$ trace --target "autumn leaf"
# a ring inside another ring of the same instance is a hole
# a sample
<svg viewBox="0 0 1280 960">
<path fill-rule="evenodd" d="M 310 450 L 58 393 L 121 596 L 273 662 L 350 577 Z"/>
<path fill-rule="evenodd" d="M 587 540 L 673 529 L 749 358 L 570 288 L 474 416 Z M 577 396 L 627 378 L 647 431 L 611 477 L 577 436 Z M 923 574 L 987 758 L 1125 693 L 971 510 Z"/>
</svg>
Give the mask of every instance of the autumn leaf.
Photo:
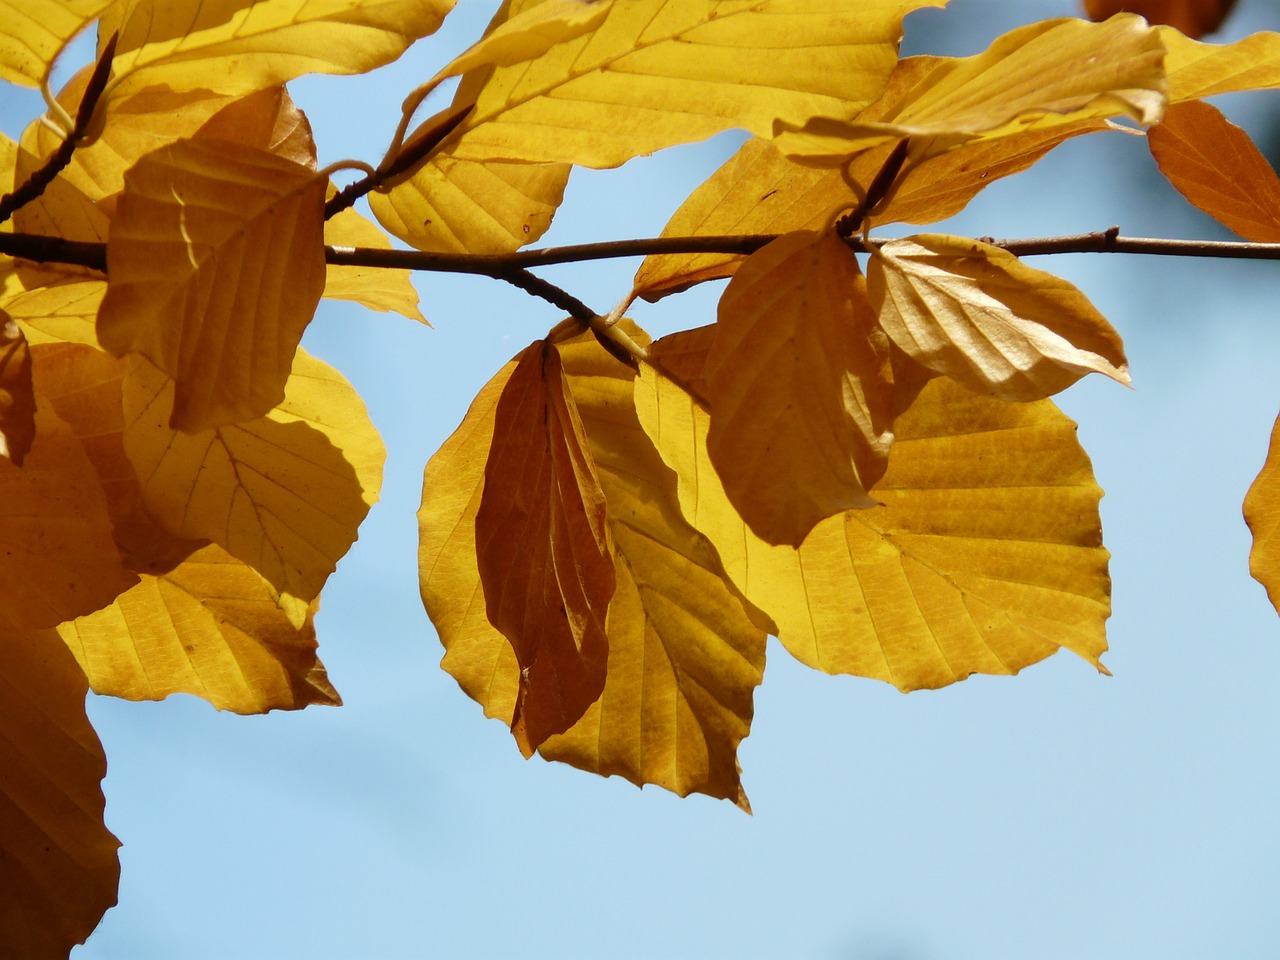
<svg viewBox="0 0 1280 960">
<path fill-rule="evenodd" d="M 941 235 L 920 235 L 884 243 L 876 249 L 868 268 L 868 293 L 883 328 L 898 348 L 929 369 L 951 377 L 975 391 L 1010 400 L 1039 400 L 1065 388 L 1089 372 L 1100 372 L 1126 385 L 1130 382 L 1120 336 L 1077 289 L 1053 275 L 1027 267 L 1011 254 L 986 243 Z"/>
<path fill-rule="evenodd" d="M 376 311 L 394 311 L 409 319 L 427 323 L 419 308 L 419 298 L 409 271 L 349 266 L 329 265 L 326 270 L 323 298 L 354 301 Z M 392 245 L 385 234 L 375 225 L 353 208 L 346 208 L 327 220 L 324 227 L 324 240 L 327 245 L 342 247 L 361 247 L 375 249 L 391 249 Z"/>
<path fill-rule="evenodd" d="M 29 290 L 21 289 L 0 300 L 0 305 L 23 329 L 29 342 L 33 344 L 56 342 L 97 346 L 96 319 L 101 302 L 106 290 L 106 284 L 100 280 L 72 280 L 50 286 L 37 286 Z"/>
<path fill-rule="evenodd" d="M 853 252 L 833 231 L 788 233 L 753 255 L 739 269 L 720 300 L 716 332 L 706 366 L 707 397 L 713 410 L 707 450 L 731 502 L 756 534 L 768 542 L 799 545 L 816 522 L 847 509 L 873 505 L 866 492 L 883 474 L 892 440 L 893 393 L 887 342 L 866 299 L 865 283 Z"/>
<path fill-rule="evenodd" d="M 1262 469 L 1247 493 L 1243 507 L 1244 517 L 1254 538 L 1249 561 L 1250 574 L 1265 587 L 1273 606 L 1280 612 L 1280 478 L 1280 418 L 1272 432 L 1267 458 Z"/>
<path fill-rule="evenodd" d="M 768 545 L 751 534 L 728 501 L 706 454 L 708 414 L 685 390 L 647 365 L 636 382 L 635 404 L 641 422 L 666 463 L 678 473 L 683 514 L 714 542 L 730 576 L 747 599 L 775 621 L 778 638 L 800 661 L 828 673 L 846 673 L 887 681 L 904 690 L 939 687 L 976 673 L 1012 674 L 1065 646 L 1096 666 L 1106 647 L 1103 625 L 1109 611 L 1109 583 L 1097 509 L 1101 493 L 1075 437 L 1075 425 L 1047 401 L 1016 405 L 970 393 L 945 378 L 932 379 L 895 423 L 895 441 L 886 473 L 874 490 L 880 506 L 846 512 L 819 523 L 799 549 Z M 687 375 L 697 347 L 684 354 Z"/>
<path fill-rule="evenodd" d="M 1168 24 L 1189 37 L 1197 38 L 1218 28 L 1230 13 L 1235 4 L 1235 0 L 1083 0 L 1087 15 L 1095 21 L 1104 20 L 1123 11 L 1140 15 L 1153 24 Z"/>
<path fill-rule="evenodd" d="M 604 692 L 572 729 L 543 743 L 540 754 L 603 775 L 620 775 L 637 784 L 655 783 L 682 795 L 697 791 L 746 805 L 736 758 L 737 745 L 750 729 L 752 690 L 762 679 L 765 632 L 753 624 L 736 593 L 727 585 L 715 549 L 680 516 L 674 481 L 630 411 L 633 371 L 613 358 L 591 338 L 559 345 L 568 382 L 589 439 L 605 499 L 617 584 L 606 624 L 610 655 Z M 519 682 L 519 668 L 509 643 L 484 619 L 485 599 L 476 563 L 474 521 L 485 480 L 483 462 L 492 441 L 497 400 L 515 367 L 510 363 L 483 389 L 460 426 L 426 467 L 420 514 L 420 566 L 424 602 L 447 650 L 442 665 L 489 715 L 510 723 Z"/>
<path fill-rule="evenodd" d="M 102 17 L 99 29 L 100 42 L 119 31 L 112 81 L 106 96 L 112 100 L 148 87 L 165 86 L 174 91 L 201 89 L 239 95 L 279 85 L 307 73 L 356 74 L 393 62 L 414 41 L 434 32 L 454 5 L 453 0 L 204 0 L 195 7 L 161 0 L 134 0 L 115 4 Z"/>
<path fill-rule="evenodd" d="M 567 161 L 591 167 L 609 167 L 674 144 L 699 140 L 735 125 L 767 137 L 779 117 L 799 123 L 814 115 L 848 116 L 878 94 L 895 61 L 903 15 L 918 7 L 943 5 L 944 0 L 873 0 L 840 12 L 808 0 L 627 0 L 605 3 L 605 17 L 591 32 L 549 45 L 546 33 L 537 33 L 523 49 L 513 42 L 501 45 L 497 65 L 477 95 L 475 109 L 461 131 L 454 155 L 478 160 Z M 520 49 L 534 61 L 516 60 Z"/>
<path fill-rule="evenodd" d="M 54 60 L 65 45 L 115 0 L 0 0 L 0 79 L 25 86 L 36 87 L 48 78 Z"/>
<path fill-rule="evenodd" d="M 566 731 L 600 695 L 604 687 L 608 645 L 603 622 L 615 587 L 603 492 L 572 397 L 568 394 L 556 347 L 539 340 L 523 351 L 497 402 L 492 440 L 485 470 L 484 492 L 474 521 L 478 567 L 487 602 L 488 619 L 511 642 L 522 674 L 511 729 L 523 753 L 528 757 L 549 736 Z"/>
<path fill-rule="evenodd" d="M 0 457 L 7 458 L 20 467 L 34 439 L 36 403 L 32 382 L 30 348 L 20 326 L 0 309 Z"/>
<path fill-rule="evenodd" d="M 259 572 L 290 605 L 286 609 L 295 627 L 301 627 L 310 602 L 355 539 L 359 524 L 378 496 L 384 449 L 357 395 L 335 371 L 299 350 L 283 403 L 263 418 L 196 433 L 177 432 L 168 426 L 174 391 L 173 382 L 140 359 L 132 363 L 123 384 L 124 448 L 142 485 L 142 498 L 149 512 L 170 533 L 183 538 L 212 540 Z"/>
<path fill-rule="evenodd" d="M 322 293 L 324 283 L 323 214 L 325 180 L 306 168 L 258 149 L 225 141 L 185 140 L 150 153 L 131 168 L 111 226 L 108 253 L 109 286 L 98 316 L 98 340 L 112 353 L 140 352 L 177 381 L 172 423 L 179 429 L 195 431 L 260 417 L 281 401 L 296 347 Z"/>
<path fill-rule="evenodd" d="M 1245 131 L 1231 123 L 1214 107 L 1199 100 L 1171 105 L 1164 120 L 1148 132 L 1149 147 L 1161 171 L 1188 201 L 1246 239 L 1255 242 L 1280 242 L 1280 179 Z"/>
<path fill-rule="evenodd" d="M 86 680 L 71 654 L 53 630 L 21 631 L 6 629 L 0 636 L 0 771 L 0 862 L 0 925 L 5 955 L 26 960 L 59 960 L 88 938 L 105 911 L 116 903 L 119 876 L 118 841 L 104 826 L 104 799 L 100 783 L 106 772 L 106 760 L 98 738 L 85 715 Z"/>
<path fill-rule="evenodd" d="M 291 624 L 258 574 L 216 545 L 203 547 L 167 573 L 143 576 L 138 584 L 102 610 L 60 625 L 58 631 L 72 651 L 96 693 L 132 700 L 160 700 L 177 691 L 199 696 L 218 708 L 245 714 L 263 713 L 273 709 L 298 709 L 311 704 L 337 705 L 341 703 L 317 658 L 313 603 L 301 628 Z"/>
<path fill-rule="evenodd" d="M 1160 37 L 1167 50 L 1165 64 L 1168 81 L 1168 97 L 1170 103 L 1199 99 L 1223 93 L 1280 88 L 1280 33 L 1262 32 L 1251 34 L 1233 43 L 1220 45 L 1206 43 L 1191 39 L 1172 27 L 1158 27 Z"/>
</svg>

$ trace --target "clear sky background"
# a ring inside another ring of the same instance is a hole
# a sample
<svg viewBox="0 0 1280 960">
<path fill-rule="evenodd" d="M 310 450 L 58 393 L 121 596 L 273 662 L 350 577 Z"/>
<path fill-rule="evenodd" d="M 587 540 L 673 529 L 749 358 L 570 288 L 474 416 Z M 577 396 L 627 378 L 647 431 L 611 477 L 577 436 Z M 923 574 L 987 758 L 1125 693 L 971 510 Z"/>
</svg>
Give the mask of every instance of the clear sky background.
<svg viewBox="0 0 1280 960">
<path fill-rule="evenodd" d="M 551 307 L 492 280 L 424 275 L 417 282 L 433 329 L 343 303 L 325 303 L 305 342 L 359 388 L 389 449 L 384 496 L 327 588 L 318 622 L 322 657 L 347 705 L 245 719 L 184 696 L 149 705 L 90 697 L 89 711 L 108 752 L 107 824 L 123 840 L 120 902 L 74 959 L 146 958 L 787 957 L 871 960 L 1274 957 L 1280 940 L 1280 620 L 1246 570 L 1249 541 L 1240 502 L 1262 463 L 1280 400 L 1280 266 L 1079 254 L 1031 261 L 1078 284 L 1126 338 L 1136 390 L 1091 377 L 1059 398 L 1095 462 L 1114 583 L 1108 679 L 1066 652 L 1011 678 L 976 677 L 941 691 L 903 695 L 883 683 L 812 673 L 770 640 L 768 666 L 740 761 L 755 813 L 521 757 L 506 729 L 484 715 L 437 666 L 442 651 L 418 599 L 415 518 L 424 463 L 458 423 L 475 392 L 503 362 L 561 318 Z M 983 195 L 947 229 L 971 235 L 1047 235 L 1119 227 L 1128 235 L 1222 237 L 1224 232 L 1185 204 L 1155 173 L 1142 139 L 1117 135 L 1075 141 Z M 495 3 L 462 0 L 441 33 L 374 77 L 309 79 L 291 88 L 314 124 L 322 160 L 380 157 L 406 92 L 480 32 Z M 731 134 L 604 172 L 576 171 L 548 244 L 657 235 L 671 212 L 741 141 Z M 1079 12 L 1074 0 L 952 0 L 950 9 L 909 16 L 907 51 L 968 55 L 1019 23 Z M 546 269 L 545 274 L 603 312 L 627 292 L 636 261 Z M 719 288 L 703 289 L 634 314 L 655 333 L 710 321 Z M 1225 37 L 1280 24 L 1269 0 L 1242 0 Z M 1256 131 L 1280 99 L 1236 97 L 1219 105 Z M 0 105 L 5 131 L 14 136 L 38 104 L 15 96 Z"/>
</svg>

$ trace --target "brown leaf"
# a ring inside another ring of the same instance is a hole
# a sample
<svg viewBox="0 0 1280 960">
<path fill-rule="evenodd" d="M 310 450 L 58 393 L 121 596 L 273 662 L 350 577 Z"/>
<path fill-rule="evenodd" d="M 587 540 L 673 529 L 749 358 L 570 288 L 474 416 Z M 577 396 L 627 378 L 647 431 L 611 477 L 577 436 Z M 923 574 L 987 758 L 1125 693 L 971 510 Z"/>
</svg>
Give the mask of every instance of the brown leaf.
<svg viewBox="0 0 1280 960">
<path fill-rule="evenodd" d="M 36 403 L 32 381 L 30 349 L 22 330 L 4 311 L 0 309 L 0 454 L 20 467 L 34 439 Z"/>
<path fill-rule="evenodd" d="M 1246 239 L 1255 242 L 1280 242 L 1280 179 L 1245 131 L 1229 122 L 1214 106 L 1196 100 L 1170 105 L 1162 122 L 1148 132 L 1149 147 L 1161 171 L 1188 201 Z"/>
<path fill-rule="evenodd" d="M 603 622 L 615 588 L 611 546 L 605 524 L 605 500 L 576 407 L 565 386 L 558 349 L 542 340 L 524 350 L 498 401 L 482 496 L 475 521 L 478 566 L 487 602 L 488 618 L 512 644 L 522 672 L 511 730 L 527 757 L 548 737 L 570 728 L 604 690 L 608 645 Z"/>
<path fill-rule="evenodd" d="M 750 257 L 737 272 L 720 300 L 715 338 L 706 364 L 707 398 L 713 411 L 707 449 L 732 503 L 755 533 L 768 542 L 799 545 L 817 522 L 846 509 L 873 505 L 866 492 L 884 472 L 892 439 L 893 393 L 887 342 L 866 299 L 865 283 L 853 252 L 831 231 L 820 233 L 801 232 L 784 235 Z"/>
<path fill-rule="evenodd" d="M 1095 21 L 1105 20 L 1119 12 L 1131 12 L 1142 16 L 1151 23 L 1170 25 L 1189 37 L 1197 38 L 1218 28 L 1230 13 L 1235 4 L 1235 0 L 1084 0 L 1085 13 Z"/>
<path fill-rule="evenodd" d="M 1244 517 L 1254 538 L 1249 561 L 1251 575 L 1264 586 L 1273 606 L 1280 612 L 1280 418 L 1272 430 L 1269 450 L 1263 467 L 1248 492 L 1243 505 Z"/>
</svg>

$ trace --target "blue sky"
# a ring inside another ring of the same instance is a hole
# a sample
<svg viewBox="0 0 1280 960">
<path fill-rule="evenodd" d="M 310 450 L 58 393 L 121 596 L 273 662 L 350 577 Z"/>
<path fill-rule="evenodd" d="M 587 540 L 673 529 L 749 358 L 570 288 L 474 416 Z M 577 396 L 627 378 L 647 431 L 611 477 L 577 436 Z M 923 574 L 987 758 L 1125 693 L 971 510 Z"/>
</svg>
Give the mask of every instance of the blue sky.
<svg viewBox="0 0 1280 960">
<path fill-rule="evenodd" d="M 324 305 L 305 343 L 355 382 L 390 449 L 383 498 L 327 588 L 319 621 L 322 656 L 346 706 L 248 718 L 220 714 L 189 696 L 143 705 L 90 697 L 89 711 L 108 751 L 107 823 L 123 841 L 120 902 L 75 958 L 814 957 L 864 960 L 1271 957 L 1280 938 L 1280 764 L 1275 743 L 1280 721 L 1280 621 L 1249 573 L 1240 502 L 1262 462 L 1280 399 L 1276 264 L 1075 255 L 1031 261 L 1077 283 L 1126 338 L 1135 390 L 1091 377 L 1059 398 L 1095 462 L 1115 586 L 1107 678 L 1065 653 L 1010 678 L 977 677 L 944 690 L 906 695 L 871 681 L 821 676 L 793 662 L 774 641 L 741 761 L 755 816 L 706 798 L 685 799 L 520 756 L 505 728 L 483 716 L 438 666 L 441 650 L 417 596 L 415 515 L 425 461 L 457 424 L 475 392 L 505 360 L 561 318 L 549 307 L 495 281 L 428 275 L 417 281 L 432 329 L 339 302 Z M 1069 143 L 1032 170 L 990 189 L 947 229 L 971 235 L 1050 235 L 1120 226 L 1127 235 L 1223 237 L 1156 177 L 1141 138 L 1118 136 Z M 729 135 L 599 173 L 577 171 L 547 243 L 656 235 L 682 198 L 732 152 L 739 138 Z M 376 160 L 394 126 L 401 96 L 482 29 L 493 4 L 463 0 L 440 34 L 372 78 L 304 80 L 292 90 L 313 121 L 323 163 L 348 155 Z M 1078 12 L 1072 0 L 953 0 L 949 9 L 908 18 L 909 51 L 970 54 L 1018 23 Z M 602 311 L 626 294 L 635 261 L 548 269 L 545 274 Z M 635 315 L 658 333 L 711 320 L 718 289 L 701 289 Z M 1242 0 L 1228 36 L 1276 24 L 1270 4 Z M 1248 125 L 1278 101 L 1237 97 L 1220 105 Z M 37 107 L 16 98 L 0 106 L 5 131 L 13 135 Z"/>
</svg>

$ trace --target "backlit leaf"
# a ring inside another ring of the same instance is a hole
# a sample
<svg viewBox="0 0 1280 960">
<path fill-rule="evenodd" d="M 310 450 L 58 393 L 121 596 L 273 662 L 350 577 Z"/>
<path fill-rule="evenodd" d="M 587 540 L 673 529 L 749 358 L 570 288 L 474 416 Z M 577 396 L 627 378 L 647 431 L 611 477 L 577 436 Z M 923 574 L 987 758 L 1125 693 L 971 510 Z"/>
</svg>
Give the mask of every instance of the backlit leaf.
<svg viewBox="0 0 1280 960">
<path fill-rule="evenodd" d="M 34 438 L 36 402 L 32 382 L 30 348 L 20 326 L 0 309 L 0 455 L 21 466 Z"/>
<path fill-rule="evenodd" d="M 227 141 L 185 140 L 148 154 L 131 169 L 112 224 L 108 252 L 109 287 L 98 316 L 98 336 L 104 347 L 117 355 L 140 352 L 178 382 L 172 422 L 180 429 L 198 430 L 261 416 L 281 401 L 297 344 L 318 303 L 324 286 L 323 211 L 325 180 L 304 167 L 257 149 Z"/>
<path fill-rule="evenodd" d="M 195 6 L 163 0 L 122 0 L 101 19 L 100 40 L 119 30 L 113 80 L 107 95 L 113 99 L 149 86 L 165 85 L 176 92 L 201 88 L 221 93 L 244 94 L 283 83 L 307 73 L 359 74 L 397 59 L 412 42 L 434 32 L 454 5 L 454 0 L 204 0 Z"/>
<path fill-rule="evenodd" d="M 671 381 L 645 366 L 636 385 L 635 400 L 640 419 L 667 464 L 678 473 L 683 513 L 715 543 L 731 577 L 747 598 L 777 623 L 777 635 L 795 657 L 820 670 L 882 679 L 904 690 L 942 686 L 976 673 L 1013 673 L 1065 646 L 1095 665 L 1106 648 L 1103 624 L 1109 612 L 1108 554 L 1102 546 L 1097 504 L 1101 495 L 1071 423 L 1048 401 L 1016 405 L 969 393 L 944 377 L 928 382 L 914 404 L 897 418 L 889 468 L 874 490 L 880 506 L 828 518 L 817 526 L 799 549 L 765 544 L 751 534 L 729 504 L 706 455 L 707 414 Z"/>
<path fill-rule="evenodd" d="M 0 633 L 0 810 L 0 927 L 5 955 L 26 960 L 64 960 L 73 946 L 86 940 L 108 908 L 116 903 L 119 876 L 118 841 L 104 826 L 104 799 L 100 783 L 107 770 L 103 749 L 85 714 L 86 680 L 70 653 L 54 631 L 4 631 Z"/>
<path fill-rule="evenodd" d="M 567 161 L 593 167 L 611 167 L 664 147 L 704 138 L 735 125 L 768 137 L 776 117 L 800 123 L 813 115 L 847 116 L 877 96 L 895 61 L 903 15 L 918 7 L 943 5 L 944 0 L 868 0 L 846 8 L 810 0 L 609 0 L 604 20 L 592 32 L 546 48 L 540 43 L 528 47 L 537 60 L 498 66 L 478 93 L 475 110 L 464 124 L 454 155 L 480 160 Z"/>
<path fill-rule="evenodd" d="M 132 363 L 123 385 L 124 446 L 139 478 L 147 510 L 171 533 L 184 538 L 212 540 L 259 572 L 281 594 L 301 602 L 288 608 L 295 626 L 301 627 L 306 607 L 349 548 L 370 505 L 377 501 L 384 449 L 356 393 L 335 371 L 299 350 L 283 403 L 263 418 L 196 433 L 176 432 L 167 426 L 173 397 L 173 382 L 141 360 Z"/>
<path fill-rule="evenodd" d="M 0 579 L 11 587 L 0 593 L 0 628 L 28 629 L 49 627 L 100 608 L 137 582 L 122 566 L 112 538 L 110 519 L 95 470 L 70 428 L 42 404 L 36 411 L 36 438 L 21 468 L 0 457 L 0 544 Z"/>
<path fill-rule="evenodd" d="M 1010 400 L 1039 400 L 1065 388 L 1089 372 L 1100 372 L 1126 385 L 1129 381 L 1122 342 L 1118 334 L 1078 290 L 1056 276 L 1027 267 L 1013 255 L 986 243 L 941 235 L 922 235 L 884 243 L 872 257 L 868 269 L 868 293 L 883 328 L 900 349 L 930 370 L 950 376 L 971 389 Z"/>
<path fill-rule="evenodd" d="M 1165 63 L 1168 79 L 1168 96 L 1170 104 L 1223 93 L 1280 87 L 1280 33 L 1262 32 L 1251 34 L 1233 43 L 1217 45 L 1190 39 L 1172 27 L 1159 27 L 1159 32 L 1167 51 Z"/>
<path fill-rule="evenodd" d="M 1149 146 L 1161 171 L 1187 200 L 1246 239 L 1255 242 L 1280 242 L 1280 179 L 1245 131 L 1230 122 L 1214 107 L 1199 100 L 1171 105 L 1162 122 L 1148 132 Z"/>
<path fill-rule="evenodd" d="M 48 77 L 54 60 L 65 44 L 115 0 L 0 0 L 0 79 L 36 88 Z"/>
<path fill-rule="evenodd" d="M 1264 586 L 1273 605 L 1280 611 L 1280 418 L 1272 432 L 1267 458 L 1261 471 L 1250 488 L 1244 502 L 1243 512 L 1253 538 L 1249 564 L 1251 575 Z"/>
<path fill-rule="evenodd" d="M 511 731 L 527 757 L 549 736 L 566 731 L 600 695 L 604 687 L 608 645 L 603 622 L 615 587 L 611 545 L 605 525 L 605 501 L 573 398 L 568 394 L 557 349 L 541 339 L 522 352 L 496 406 L 494 432 L 486 464 L 484 490 L 474 524 L 478 565 L 490 620 L 511 643 L 522 671 Z"/>
<path fill-rule="evenodd" d="M 11 297 L 0 300 L 0 304 L 10 317 L 20 323 L 31 343 L 67 342 L 97 346 L 96 321 L 99 308 L 107 286 L 102 280 L 73 280 L 51 286 L 37 286 L 29 290 L 20 290 Z"/>
<path fill-rule="evenodd" d="M 749 258 L 739 269 L 720 300 L 715 337 L 706 368 L 707 397 L 714 412 L 707 449 L 731 501 L 754 532 L 768 542 L 799 545 L 817 521 L 847 509 L 873 505 L 866 492 L 884 472 L 892 439 L 893 393 L 887 342 L 867 301 L 864 280 L 854 254 L 834 232 L 785 234 Z"/>
<path fill-rule="evenodd" d="M 312 704 L 336 705 L 340 702 L 315 654 L 314 602 L 302 627 L 295 628 L 276 604 L 260 575 L 212 544 L 196 552 L 168 573 L 142 576 L 140 583 L 102 610 L 62 625 L 57 629 L 78 660 L 95 692 L 131 700 L 160 700 L 177 691 L 201 697 L 218 708 L 249 715 L 276 709 L 297 709 Z"/>
<path fill-rule="evenodd" d="M 1145 125 L 1158 121 L 1165 102 L 1164 48 L 1158 33 L 1136 16 L 1119 16 L 1099 25 L 1075 19 L 1048 20 L 1018 28 L 997 39 L 985 53 L 962 59 L 938 59 L 932 70 L 902 94 L 896 107 L 875 120 L 817 116 L 807 124 L 795 125 L 781 117 L 775 127 L 775 142 L 781 151 L 810 163 L 839 166 L 852 153 L 881 141 L 910 137 L 912 156 L 929 156 L 976 137 L 996 137 L 1063 123 L 1127 116 Z"/>
<path fill-rule="evenodd" d="M 426 322 L 419 308 L 419 298 L 409 271 L 351 266 L 327 265 L 323 294 L 324 298 L 350 300 L 377 311 L 393 311 L 413 320 Z M 324 238 L 327 245 L 388 249 L 393 248 L 386 235 L 375 225 L 353 208 L 346 208 L 325 222 Z"/>
<path fill-rule="evenodd" d="M 1216 30 L 1230 13 L 1235 4 L 1235 0 L 1083 0 L 1087 15 L 1094 20 L 1104 20 L 1123 11 L 1141 15 L 1151 23 L 1171 25 L 1187 36 L 1195 38 Z"/>
</svg>

